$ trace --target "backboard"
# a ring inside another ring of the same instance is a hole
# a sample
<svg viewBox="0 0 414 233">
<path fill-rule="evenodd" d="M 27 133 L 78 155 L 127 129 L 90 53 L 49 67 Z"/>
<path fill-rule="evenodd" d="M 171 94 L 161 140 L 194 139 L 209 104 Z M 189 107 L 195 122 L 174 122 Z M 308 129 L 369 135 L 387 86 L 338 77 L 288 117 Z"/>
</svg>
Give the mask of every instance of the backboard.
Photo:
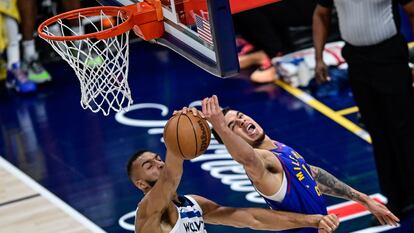
<svg viewBox="0 0 414 233">
<path fill-rule="evenodd" d="M 176 52 L 210 73 L 219 77 L 229 77 L 239 72 L 239 65 L 235 43 L 235 39 L 230 7 L 228 0 L 161 0 L 164 19 L 165 34 L 160 38 L 155 40 L 156 43 L 163 45 Z M 139 0 L 97 0 L 100 4 L 105 5 L 122 6 L 134 4 Z"/>
</svg>

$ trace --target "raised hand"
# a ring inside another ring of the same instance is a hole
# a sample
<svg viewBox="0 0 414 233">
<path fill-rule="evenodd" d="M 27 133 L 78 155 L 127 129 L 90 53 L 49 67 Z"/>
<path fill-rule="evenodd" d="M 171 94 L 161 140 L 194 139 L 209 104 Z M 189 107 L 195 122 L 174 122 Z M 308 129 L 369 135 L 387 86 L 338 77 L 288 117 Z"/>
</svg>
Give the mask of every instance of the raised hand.
<svg viewBox="0 0 414 233">
<path fill-rule="evenodd" d="M 223 125 L 225 125 L 225 121 L 224 116 L 219 105 L 219 103 L 218 99 L 216 95 L 211 96 L 213 97 L 203 99 L 202 104 L 202 112 L 208 121 L 212 124 L 214 128 L 219 127 Z"/>
</svg>

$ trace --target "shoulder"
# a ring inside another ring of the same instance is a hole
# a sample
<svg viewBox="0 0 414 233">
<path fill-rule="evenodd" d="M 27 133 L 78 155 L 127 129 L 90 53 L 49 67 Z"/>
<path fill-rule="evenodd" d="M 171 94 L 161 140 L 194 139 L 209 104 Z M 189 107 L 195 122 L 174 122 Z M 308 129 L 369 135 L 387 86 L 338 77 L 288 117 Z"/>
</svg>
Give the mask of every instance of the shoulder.
<svg viewBox="0 0 414 233">
<path fill-rule="evenodd" d="M 194 203 L 192 204 L 198 204 L 196 205 L 202 206 L 204 204 L 214 203 L 214 202 L 202 196 L 197 195 L 193 194 L 188 194 L 190 195 L 185 195 L 185 197 L 189 199 L 189 200 Z"/>
<path fill-rule="evenodd" d="M 154 200 L 147 195 L 145 195 L 142 200 L 138 203 L 136 211 L 136 216 L 140 218 L 147 218 L 156 216 L 160 216 L 164 213 L 165 209 L 166 208 L 158 210 L 154 208 L 150 207 L 153 205 L 151 204 Z"/>
<path fill-rule="evenodd" d="M 199 206 L 203 213 L 204 214 L 206 214 L 220 207 L 218 204 L 213 201 L 201 196 L 192 194 L 190 195 L 186 195 L 186 197 L 193 201 L 193 200 L 197 203 L 193 203 Z"/>
</svg>

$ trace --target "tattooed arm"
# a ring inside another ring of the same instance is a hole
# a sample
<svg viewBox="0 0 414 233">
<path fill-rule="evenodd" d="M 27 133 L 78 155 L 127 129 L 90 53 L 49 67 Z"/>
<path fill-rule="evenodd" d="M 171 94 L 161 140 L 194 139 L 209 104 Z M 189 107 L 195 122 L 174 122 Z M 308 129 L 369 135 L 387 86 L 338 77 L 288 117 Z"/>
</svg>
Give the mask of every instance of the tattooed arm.
<svg viewBox="0 0 414 233">
<path fill-rule="evenodd" d="M 336 178 L 328 172 L 321 168 L 314 166 L 310 166 L 313 177 L 318 184 L 320 191 L 325 194 L 328 195 L 341 198 L 355 201 L 360 203 L 364 205 L 370 199 L 367 195 L 357 191 Z"/>
<path fill-rule="evenodd" d="M 377 202 L 372 199 L 367 195 L 356 190 L 339 180 L 331 174 L 323 169 L 315 166 L 310 166 L 312 175 L 315 180 L 318 184 L 320 191 L 324 194 L 349 200 L 353 200 L 363 205 L 373 214 L 374 214 L 381 224 L 396 225 L 399 220 L 397 217 L 382 204 Z"/>
</svg>

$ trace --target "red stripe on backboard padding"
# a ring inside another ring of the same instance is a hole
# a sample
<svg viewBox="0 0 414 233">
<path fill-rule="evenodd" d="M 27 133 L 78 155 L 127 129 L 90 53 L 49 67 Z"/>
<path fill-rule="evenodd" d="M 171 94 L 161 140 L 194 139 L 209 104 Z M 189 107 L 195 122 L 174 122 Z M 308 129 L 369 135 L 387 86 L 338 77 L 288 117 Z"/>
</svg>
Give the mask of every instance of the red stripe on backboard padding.
<svg viewBox="0 0 414 233">
<path fill-rule="evenodd" d="M 332 214 L 336 214 L 339 218 L 340 221 L 345 221 L 359 217 L 370 214 L 368 210 L 362 205 L 353 201 L 348 201 L 346 202 L 334 205 L 328 207 L 328 213 Z M 386 197 L 380 194 L 374 194 L 369 196 L 379 203 L 385 204 L 388 202 L 387 201 Z"/>
<path fill-rule="evenodd" d="M 262 6 L 280 1 L 281 0 L 257 0 L 253 1 L 241 0 L 230 0 L 229 3 L 230 3 L 231 13 L 233 14 L 244 11 Z"/>
</svg>

